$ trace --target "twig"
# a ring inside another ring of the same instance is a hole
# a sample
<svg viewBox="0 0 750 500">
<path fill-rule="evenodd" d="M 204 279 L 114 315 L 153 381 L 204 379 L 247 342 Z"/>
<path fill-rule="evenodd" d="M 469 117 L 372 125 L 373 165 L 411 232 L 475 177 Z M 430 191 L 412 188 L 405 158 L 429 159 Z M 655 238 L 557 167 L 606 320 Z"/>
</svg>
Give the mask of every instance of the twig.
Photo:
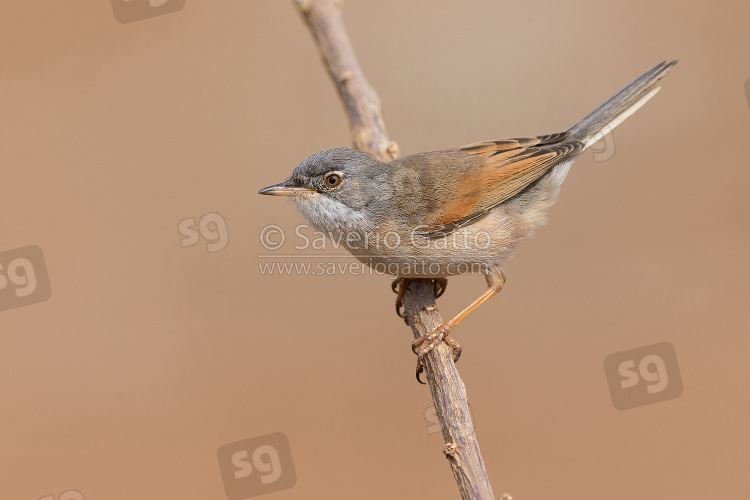
<svg viewBox="0 0 750 500">
<path fill-rule="evenodd" d="M 452 360 L 452 350 L 442 341 L 432 352 L 425 357 L 425 366 L 427 379 L 446 446 L 444 452 L 449 461 L 463 499 L 490 499 L 494 498 L 489 480 L 484 465 L 475 433 L 465 387 Z M 430 280 L 410 280 L 404 299 L 408 320 L 416 338 L 437 328 L 443 321 L 435 305 L 434 286 Z"/>
<path fill-rule="evenodd" d="M 397 144 L 388 140 L 379 99 L 374 90 L 366 80 L 358 63 L 342 19 L 339 0 L 295 0 L 297 5 L 314 37 L 318 50 L 342 100 L 348 119 L 354 147 L 370 154 L 383 161 L 391 161 L 399 156 Z M 443 452 L 448 459 L 463 499 L 494 499 L 475 434 L 464 385 L 452 360 L 451 349 L 442 342 L 425 357 L 426 376 L 446 444 Z M 430 279 L 410 280 L 404 298 L 407 318 L 416 339 L 442 324 L 442 320 L 436 306 L 434 287 Z"/>
<path fill-rule="evenodd" d="M 397 144 L 388 140 L 383 119 L 380 101 L 376 93 L 366 80 L 357 60 L 351 43 L 344 26 L 340 8 L 340 0 L 296 0 L 297 5 L 314 36 L 317 48 L 326 67 L 337 88 L 347 114 L 354 147 L 370 154 L 382 161 L 389 161 L 399 157 L 399 152 Z"/>
</svg>

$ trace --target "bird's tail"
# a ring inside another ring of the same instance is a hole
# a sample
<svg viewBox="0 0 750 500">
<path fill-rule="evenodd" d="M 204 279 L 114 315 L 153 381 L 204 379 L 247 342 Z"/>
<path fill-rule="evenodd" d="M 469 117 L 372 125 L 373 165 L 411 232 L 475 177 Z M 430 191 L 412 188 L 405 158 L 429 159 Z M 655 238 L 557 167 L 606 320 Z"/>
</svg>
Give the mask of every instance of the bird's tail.
<svg viewBox="0 0 750 500">
<path fill-rule="evenodd" d="M 664 76 L 678 61 L 674 60 L 670 62 L 663 62 L 648 71 L 633 81 L 574 126 L 568 130 L 569 138 L 583 143 L 585 148 L 599 140 L 637 110 L 659 91 L 661 87 L 655 86 L 658 80 Z"/>
</svg>

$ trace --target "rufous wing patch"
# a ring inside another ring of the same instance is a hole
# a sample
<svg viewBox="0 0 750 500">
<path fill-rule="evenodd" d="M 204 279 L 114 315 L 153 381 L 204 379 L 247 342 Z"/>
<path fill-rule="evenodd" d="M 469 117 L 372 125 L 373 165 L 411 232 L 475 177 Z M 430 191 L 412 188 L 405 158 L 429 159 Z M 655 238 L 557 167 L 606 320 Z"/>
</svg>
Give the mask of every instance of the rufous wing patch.
<svg viewBox="0 0 750 500">
<path fill-rule="evenodd" d="M 583 145 L 575 141 L 563 142 L 568 134 L 564 132 L 532 138 L 516 138 L 470 144 L 459 149 L 466 154 L 481 157 L 485 159 L 477 167 L 464 171 L 455 184 L 455 191 L 442 204 L 442 209 L 428 226 L 426 232 L 439 232 L 443 234 L 463 225 L 473 222 L 485 215 L 488 210 L 516 195 L 546 173 L 556 164 L 580 150 Z"/>
</svg>

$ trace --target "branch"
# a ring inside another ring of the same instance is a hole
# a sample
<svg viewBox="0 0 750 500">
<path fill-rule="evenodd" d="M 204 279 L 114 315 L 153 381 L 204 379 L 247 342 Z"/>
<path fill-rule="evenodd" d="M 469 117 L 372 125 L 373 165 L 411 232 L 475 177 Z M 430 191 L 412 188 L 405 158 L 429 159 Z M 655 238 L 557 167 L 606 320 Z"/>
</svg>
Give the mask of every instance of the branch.
<svg viewBox="0 0 750 500">
<path fill-rule="evenodd" d="M 386 162 L 399 157 L 398 146 L 387 137 L 379 98 L 362 73 L 343 23 L 339 0 L 294 0 L 312 33 L 320 55 L 337 89 L 347 114 L 354 147 Z M 424 357 L 427 379 L 445 442 L 444 453 L 449 462 L 463 499 L 490 499 L 494 498 L 478 445 L 468 404 L 465 387 L 452 360 L 451 349 L 442 342 Z M 435 303 L 434 285 L 430 279 L 410 280 L 404 298 L 407 318 L 416 339 L 443 323 Z"/>
<path fill-rule="evenodd" d="M 338 91 L 347 115 L 353 144 L 356 149 L 366 152 L 385 162 L 398 158 L 399 152 L 397 144 L 388 140 L 382 115 L 381 104 L 376 93 L 366 80 L 357 60 L 349 38 L 344 27 L 340 6 L 340 0 L 295 0 L 314 37 L 320 55 Z"/>
<path fill-rule="evenodd" d="M 449 460 L 456 481 L 463 499 L 494 499 L 492 489 L 486 472 L 475 433 L 465 387 L 452 360 L 452 351 L 445 342 L 440 342 L 424 359 L 427 378 L 437 415 L 446 445 L 443 452 Z M 443 323 L 435 304 L 434 285 L 430 279 L 410 280 L 404 299 L 408 320 L 416 338 L 435 329 Z"/>
</svg>

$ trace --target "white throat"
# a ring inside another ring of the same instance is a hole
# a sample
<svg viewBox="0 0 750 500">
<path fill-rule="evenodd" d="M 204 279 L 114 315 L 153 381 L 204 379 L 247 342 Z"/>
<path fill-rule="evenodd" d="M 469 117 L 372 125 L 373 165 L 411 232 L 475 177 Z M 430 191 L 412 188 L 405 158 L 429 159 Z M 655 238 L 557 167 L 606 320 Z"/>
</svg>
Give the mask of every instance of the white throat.
<svg viewBox="0 0 750 500">
<path fill-rule="evenodd" d="M 344 204 L 327 196 L 316 193 L 300 197 L 293 197 L 292 201 L 298 210 L 311 225 L 324 232 L 338 237 L 347 233 L 354 231 L 361 233 L 365 233 L 371 230 L 371 226 L 360 213 Z"/>
</svg>

